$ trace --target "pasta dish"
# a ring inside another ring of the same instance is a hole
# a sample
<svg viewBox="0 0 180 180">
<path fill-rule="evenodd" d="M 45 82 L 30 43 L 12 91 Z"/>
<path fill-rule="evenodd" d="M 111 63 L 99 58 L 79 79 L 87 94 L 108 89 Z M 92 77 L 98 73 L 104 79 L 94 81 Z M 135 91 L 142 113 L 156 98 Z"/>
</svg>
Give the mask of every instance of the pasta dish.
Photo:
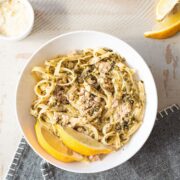
<svg viewBox="0 0 180 180">
<path fill-rule="evenodd" d="M 130 138 L 140 126 L 142 123 L 144 113 L 145 101 L 145 93 L 143 81 L 137 79 L 135 70 L 130 68 L 127 64 L 125 59 L 111 49 L 105 48 L 101 48 L 99 49 L 89 49 L 79 50 L 70 54 L 64 55 L 60 55 L 54 59 L 46 60 L 43 66 L 38 66 L 33 68 L 32 71 L 37 81 L 34 90 L 36 97 L 32 104 L 31 113 L 35 118 L 38 121 L 48 128 L 51 132 L 57 136 L 59 136 L 56 127 L 57 123 L 63 127 L 70 127 L 78 132 L 86 135 L 106 146 L 110 147 L 117 150 L 129 141 Z"/>
</svg>

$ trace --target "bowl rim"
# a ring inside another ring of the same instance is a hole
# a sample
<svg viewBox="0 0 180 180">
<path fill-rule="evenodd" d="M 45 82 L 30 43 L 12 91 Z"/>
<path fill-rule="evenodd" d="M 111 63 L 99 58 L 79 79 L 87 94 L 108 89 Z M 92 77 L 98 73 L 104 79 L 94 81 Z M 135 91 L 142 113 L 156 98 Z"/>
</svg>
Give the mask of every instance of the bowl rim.
<svg viewBox="0 0 180 180">
<path fill-rule="evenodd" d="M 33 8 L 31 4 L 28 0 L 24 0 L 22 1 L 28 9 L 29 11 L 30 17 L 29 17 L 31 21 L 30 22 L 28 26 L 25 30 L 26 31 L 24 31 L 16 36 L 8 36 L 0 35 L 0 40 L 11 41 L 18 41 L 23 39 L 27 37 L 30 33 L 31 32 L 34 25 L 34 22 L 35 16 Z"/>
<path fill-rule="evenodd" d="M 146 62 L 138 52 L 132 47 L 127 43 L 119 38 L 110 34 L 98 31 L 90 30 L 79 30 L 77 31 L 73 31 L 61 34 L 49 40 L 44 43 L 36 50 L 34 52 L 28 59 L 24 66 L 23 67 L 18 80 L 17 82 L 16 91 L 15 103 L 16 113 L 16 121 L 18 121 L 18 124 L 19 128 L 28 144 L 38 156 L 40 156 L 42 159 L 58 168 L 62 169 L 69 172 L 78 173 L 84 174 L 93 173 L 103 172 L 111 169 L 123 164 L 133 157 L 144 145 L 148 139 L 153 129 L 156 119 L 157 112 L 158 106 L 158 97 L 157 90 L 154 78 L 151 71 Z M 129 49 L 135 53 L 143 60 L 144 64 L 147 68 L 151 77 L 153 85 L 152 83 L 152 85 L 154 89 L 154 100 L 155 104 L 154 113 L 150 114 L 154 116 L 152 116 L 153 122 L 151 128 L 149 129 L 149 133 L 144 140 L 140 147 L 135 150 L 128 158 L 120 163 L 107 168 L 107 166 L 105 169 L 96 171 L 97 170 L 85 171 L 80 171 L 69 168 L 70 169 L 58 166 L 56 163 L 52 162 L 47 159 L 35 149 L 26 136 L 20 123 L 18 116 L 17 102 L 19 85 L 22 77 L 26 68 L 36 54 L 43 48 L 52 42 L 62 37 L 74 34 L 78 34 L 79 33 L 94 33 L 96 34 L 108 36 L 124 43 Z"/>
</svg>

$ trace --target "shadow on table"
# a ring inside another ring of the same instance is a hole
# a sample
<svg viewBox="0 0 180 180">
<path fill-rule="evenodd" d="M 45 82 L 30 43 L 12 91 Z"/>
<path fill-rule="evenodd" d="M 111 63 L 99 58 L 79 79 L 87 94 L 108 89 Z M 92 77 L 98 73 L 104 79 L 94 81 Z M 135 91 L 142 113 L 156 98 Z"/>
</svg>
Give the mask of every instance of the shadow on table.
<svg viewBox="0 0 180 180">
<path fill-rule="evenodd" d="M 34 10 L 35 14 L 35 18 L 34 27 L 32 33 L 41 32 L 47 31 L 45 32 L 52 31 L 56 31 L 61 30 L 62 26 L 61 28 L 61 22 L 67 21 L 66 16 L 66 11 L 64 6 L 63 8 L 63 3 L 61 6 L 61 3 L 57 1 L 44 1 L 43 3 L 39 1 L 33 1 L 32 3 Z"/>
</svg>

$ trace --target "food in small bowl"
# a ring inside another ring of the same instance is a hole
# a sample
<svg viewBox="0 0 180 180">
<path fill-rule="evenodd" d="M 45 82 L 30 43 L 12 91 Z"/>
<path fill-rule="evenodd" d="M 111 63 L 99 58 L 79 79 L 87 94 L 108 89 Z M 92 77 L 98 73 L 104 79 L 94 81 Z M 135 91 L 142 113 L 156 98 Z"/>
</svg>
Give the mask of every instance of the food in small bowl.
<svg viewBox="0 0 180 180">
<path fill-rule="evenodd" d="M 27 0 L 0 0 L 0 39 L 4 40 L 13 41 L 21 40 L 24 38 L 28 36 L 32 29 L 34 22 L 34 12 L 32 7 L 29 1 Z"/>
<path fill-rule="evenodd" d="M 157 94 L 155 84 L 151 73 L 148 67 L 138 53 L 123 41 L 110 35 L 98 32 L 90 31 L 77 31 L 59 36 L 51 40 L 38 49 L 29 60 L 22 74 L 18 84 L 16 102 L 17 115 L 20 126 L 27 141 L 36 153 L 44 159 L 55 166 L 68 171 L 82 173 L 91 173 L 103 171 L 114 167 L 123 163 L 133 156 L 143 145 L 149 136 L 155 121 L 157 109 Z M 35 74 L 35 79 L 31 76 Z"/>
<path fill-rule="evenodd" d="M 31 108 L 31 113 L 35 118 L 37 122 L 35 128 L 38 141 L 41 146 L 54 157 L 65 162 L 77 161 L 87 159 L 91 160 L 100 159 L 99 155 L 109 153 L 120 148 L 130 140 L 130 138 L 141 125 L 144 113 L 145 99 L 145 94 L 143 82 L 139 80 L 135 76 L 135 70 L 128 67 L 125 59 L 111 49 L 103 48 L 98 49 L 90 49 L 80 50 L 70 54 L 62 55 L 46 61 L 43 66 L 36 66 L 31 70 L 37 81 L 34 90 L 36 96 Z M 65 147 L 61 148 L 50 144 L 53 140 L 53 136 L 58 142 L 57 144 Z M 51 138 L 45 138 L 44 131 L 49 131 Z M 73 152 L 79 153 L 82 158 L 71 158 L 78 155 Z M 67 152 L 63 151 L 67 146 Z M 41 128 L 46 129 L 42 131 Z"/>
</svg>

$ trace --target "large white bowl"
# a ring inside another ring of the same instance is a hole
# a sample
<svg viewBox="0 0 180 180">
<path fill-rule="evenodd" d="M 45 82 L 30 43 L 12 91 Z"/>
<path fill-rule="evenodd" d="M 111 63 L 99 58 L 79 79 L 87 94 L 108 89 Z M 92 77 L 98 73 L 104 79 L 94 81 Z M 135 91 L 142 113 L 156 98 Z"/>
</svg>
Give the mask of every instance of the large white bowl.
<svg viewBox="0 0 180 180">
<path fill-rule="evenodd" d="M 103 171 L 112 168 L 121 164 L 131 158 L 143 145 L 149 136 L 151 132 L 154 125 L 155 120 L 157 111 L 157 93 L 155 83 L 152 75 L 148 67 L 140 55 L 131 47 L 123 41 L 117 38 L 107 34 L 99 32 L 91 31 L 78 31 L 61 35 L 49 41 L 39 48 L 32 56 L 29 60 L 22 74 L 18 84 L 16 101 L 17 115 L 18 120 L 23 133 L 27 141 L 34 151 L 40 156 L 47 161 L 55 166 L 65 170 L 74 172 L 83 173 L 91 173 Z M 144 81 L 146 94 L 146 105 L 145 114 L 142 126 L 139 129 L 133 136 L 128 144 L 118 151 L 110 154 L 106 156 L 103 160 L 95 162 L 89 163 L 80 162 L 68 163 L 64 163 L 57 160 L 44 151 L 38 143 L 36 137 L 34 129 L 35 120 L 30 114 L 30 108 L 34 95 L 33 89 L 35 82 L 31 75 L 31 71 L 34 66 L 41 65 L 44 61 L 48 59 L 56 56 L 60 54 L 69 53 L 75 50 L 86 48 L 97 48 L 99 47 L 105 47 L 110 48 L 117 52 L 126 58 L 127 61 L 130 66 L 137 70 L 138 75 L 140 79 Z"/>
</svg>

